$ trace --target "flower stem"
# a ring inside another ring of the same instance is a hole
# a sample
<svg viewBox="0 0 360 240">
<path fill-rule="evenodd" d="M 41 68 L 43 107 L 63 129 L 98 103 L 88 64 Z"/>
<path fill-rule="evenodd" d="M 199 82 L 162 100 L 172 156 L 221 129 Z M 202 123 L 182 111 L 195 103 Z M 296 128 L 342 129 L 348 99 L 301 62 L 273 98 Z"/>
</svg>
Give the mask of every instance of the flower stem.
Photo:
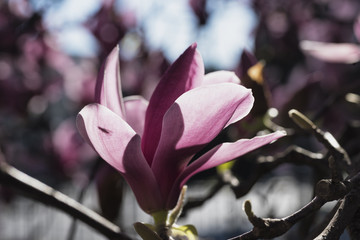
<svg viewBox="0 0 360 240">
<path fill-rule="evenodd" d="M 152 216 L 154 219 L 155 226 L 165 226 L 166 224 L 167 219 L 168 215 L 168 211 L 164 210 L 162 211 L 156 212 L 152 214 Z"/>
</svg>

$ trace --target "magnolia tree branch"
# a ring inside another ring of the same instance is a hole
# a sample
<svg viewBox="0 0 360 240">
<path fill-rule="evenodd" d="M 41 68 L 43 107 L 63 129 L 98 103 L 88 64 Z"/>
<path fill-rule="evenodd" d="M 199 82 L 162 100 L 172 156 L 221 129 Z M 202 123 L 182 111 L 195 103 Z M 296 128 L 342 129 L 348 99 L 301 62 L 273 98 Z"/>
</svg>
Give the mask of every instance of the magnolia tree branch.
<svg viewBox="0 0 360 240">
<path fill-rule="evenodd" d="M 313 200 L 301 209 L 289 216 L 284 218 L 279 219 L 261 218 L 257 217 L 252 211 L 251 203 L 247 200 L 244 204 L 244 210 L 247 215 L 249 220 L 254 226 L 252 230 L 248 232 L 236 237 L 230 240 L 244 240 L 267 239 L 274 238 L 282 235 L 288 231 L 292 226 L 302 219 L 306 217 L 312 213 L 320 209 L 326 202 L 326 200 L 320 197 L 315 197 Z"/>
<path fill-rule="evenodd" d="M 280 236 L 287 232 L 295 223 L 321 208 L 327 202 L 341 199 L 336 207 L 336 211 L 331 220 L 319 235 L 314 239 L 319 240 L 334 240 L 339 238 L 345 229 L 352 222 L 356 221 L 354 217 L 360 206 L 360 173 L 355 174 L 357 170 L 352 168 L 352 163 L 347 153 L 330 133 L 321 131 L 314 123 L 299 112 L 292 109 L 289 113 L 290 117 L 302 128 L 306 130 L 310 130 L 316 137 L 327 148 L 329 152 L 328 164 L 331 175 L 331 179 L 323 179 L 318 182 L 315 189 L 316 197 L 304 207 L 290 216 L 281 219 L 259 218 L 252 212 L 251 203 L 248 201 L 245 202 L 244 207 L 245 212 L 249 220 L 254 226 L 252 230 L 232 239 L 232 240 L 249 239 L 267 239 Z M 278 158 L 268 157 L 271 168 L 283 159 L 287 159 L 292 150 L 282 156 L 276 156 Z M 348 180 L 343 179 L 341 170 L 345 170 L 349 175 Z M 258 176 L 255 175 L 253 181 L 256 181 Z M 324 160 L 324 156 L 320 159 Z"/>
<path fill-rule="evenodd" d="M 344 198 L 340 200 L 340 205 L 330 222 L 327 226 L 314 240 L 334 240 L 339 239 L 341 235 L 344 231 L 346 227 L 347 227 L 354 221 L 354 217 L 360 206 L 360 172 L 350 180 L 350 184 L 354 186 L 352 189 Z"/>
<path fill-rule="evenodd" d="M 95 212 L 87 208 L 76 201 L 48 186 L 7 164 L 4 159 L 0 155 L 0 183 L 12 187 L 21 192 L 28 197 L 50 206 L 54 207 L 85 223 L 110 239 L 119 240 L 130 240 L 131 238 L 121 232 L 120 228 L 107 220 Z"/>
<path fill-rule="evenodd" d="M 355 213 L 353 217 L 353 221 L 348 224 L 347 229 L 351 239 L 360 239 L 360 223 L 358 219 L 360 219 L 360 206 Z"/>
<path fill-rule="evenodd" d="M 326 214 L 320 223 L 315 226 L 312 226 L 312 227 L 311 231 L 307 231 L 307 233 L 304 239 L 305 240 L 312 240 L 322 232 L 324 228 L 326 228 L 337 211 L 340 205 L 340 201 L 338 201 L 332 209 L 327 213 Z"/>
<path fill-rule="evenodd" d="M 351 222 L 356 211 L 359 206 L 359 202 L 360 200 L 358 192 L 354 191 L 346 196 L 345 198 L 340 201 L 340 205 L 335 214 L 333 218 L 324 230 L 313 240 L 336 240 L 340 238 L 345 229 L 349 224 Z"/>
<path fill-rule="evenodd" d="M 351 220 L 360 204 L 360 192 L 358 188 L 351 188 L 351 186 L 355 184 L 351 183 L 359 180 L 349 181 L 351 182 L 344 181 L 335 183 L 329 179 L 330 180 L 320 180 L 315 189 L 316 193 L 316 197 L 308 204 L 296 212 L 286 217 L 280 219 L 262 218 L 257 217 L 252 211 L 251 203 L 247 200 L 244 204 L 244 210 L 249 220 L 254 226 L 252 230 L 230 240 L 243 240 L 268 239 L 280 236 L 287 232 L 293 225 L 318 210 L 327 202 L 342 198 L 344 197 L 334 217 L 321 234 L 315 240 L 338 239 Z"/>
</svg>

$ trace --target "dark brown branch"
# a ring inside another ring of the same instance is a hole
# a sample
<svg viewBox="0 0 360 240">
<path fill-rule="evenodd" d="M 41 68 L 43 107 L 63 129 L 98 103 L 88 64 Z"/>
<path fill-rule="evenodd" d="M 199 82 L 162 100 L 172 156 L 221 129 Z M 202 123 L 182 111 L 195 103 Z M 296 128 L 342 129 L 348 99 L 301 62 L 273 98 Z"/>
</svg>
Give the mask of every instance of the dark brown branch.
<svg viewBox="0 0 360 240">
<path fill-rule="evenodd" d="M 274 238 L 282 235 L 288 231 L 293 225 L 310 214 L 320 209 L 326 202 L 323 198 L 319 197 L 315 197 L 312 201 L 298 211 L 287 217 L 279 219 L 261 218 L 254 215 L 251 210 L 251 206 L 249 202 L 244 203 L 244 208 L 249 220 L 254 226 L 252 230 L 248 232 L 229 240 L 244 240 L 267 239 Z"/>
<path fill-rule="evenodd" d="M 335 214 L 340 205 L 340 201 L 338 201 L 334 207 L 333 207 L 331 211 L 327 213 L 325 217 L 321 220 L 321 223 L 320 223 L 313 228 L 311 232 L 307 235 L 305 240 L 312 240 L 321 233 L 324 228 L 328 225 Z"/>
<path fill-rule="evenodd" d="M 334 218 L 339 220 L 343 224 L 344 212 L 352 211 L 352 215 L 349 213 L 345 216 L 350 217 L 350 222 L 360 204 L 360 191 L 355 191 L 350 187 L 359 182 L 360 177 L 353 178 L 352 181 L 334 181 L 330 179 L 319 181 L 316 188 L 316 196 L 312 201 L 296 212 L 286 217 L 280 219 L 262 218 L 257 217 L 252 211 L 250 202 L 245 202 L 244 208 L 249 220 L 254 226 L 252 230 L 230 240 L 257 239 L 268 239 L 280 236 L 287 232 L 293 225 L 318 210 L 327 202 L 345 197 L 345 205 L 341 204 L 337 212 L 341 212 L 337 218 L 337 213 Z M 337 220 L 332 220 L 331 222 L 321 235 L 324 237 L 316 240 L 325 239 L 339 239 L 337 238 L 329 238 L 327 237 L 337 236 L 342 233 L 349 222 L 344 225 L 332 222 Z M 333 228 L 334 224 L 339 228 Z M 359 203 L 353 204 L 357 201 Z M 326 229 L 330 229 L 327 232 Z"/>
<path fill-rule="evenodd" d="M 302 219 L 306 217 L 310 214 L 320 209 L 326 202 L 327 201 L 320 197 L 315 197 L 312 201 L 296 212 L 289 216 L 283 219 L 287 222 L 292 225 L 293 225 Z"/>
<path fill-rule="evenodd" d="M 29 197 L 50 206 L 54 207 L 87 224 L 101 233 L 110 239 L 123 240 L 130 240 L 131 238 L 122 233 L 119 227 L 110 222 L 98 214 L 65 195 L 44 184 L 39 181 L 8 165 L 3 159 L 0 159 L 0 181 L 1 183 L 14 188 Z"/>
<path fill-rule="evenodd" d="M 316 240 L 328 239 L 332 240 L 339 239 L 345 228 L 352 222 L 354 217 L 360 206 L 360 174 L 355 175 L 351 180 L 343 180 L 342 174 L 340 170 L 340 166 L 350 174 L 353 169 L 351 169 L 351 162 L 347 153 L 330 133 L 324 132 L 315 125 L 312 121 L 296 110 L 291 110 L 289 113 L 290 117 L 302 128 L 306 130 L 311 130 L 317 139 L 328 149 L 330 156 L 328 163 L 331 175 L 331 179 L 323 179 L 319 181 L 315 189 L 316 197 L 304 207 L 290 216 L 281 219 L 261 218 L 257 217 L 252 211 L 250 202 L 245 202 L 244 209 L 249 220 L 253 226 L 252 230 L 230 240 L 253 239 L 268 239 L 280 236 L 287 232 L 294 224 L 318 210 L 327 202 L 335 200 L 341 199 L 334 215 L 332 219 Z M 232 188 L 237 191 L 237 198 L 248 192 L 261 175 L 276 167 L 280 164 L 290 160 L 294 163 L 294 158 L 289 155 L 302 156 L 298 159 L 303 164 L 305 160 L 313 159 L 307 162 L 311 167 L 316 163 L 318 168 L 325 171 L 324 166 L 325 157 L 295 147 L 278 156 L 272 157 L 265 157 L 258 159 L 255 173 L 252 178 L 247 181 L 246 184 L 241 183 Z M 322 161 L 314 161 L 314 157 L 318 160 Z M 304 155 L 309 156 L 304 159 Z M 306 154 L 299 154 L 300 152 Z"/>
<path fill-rule="evenodd" d="M 325 200 L 329 202 L 335 200 L 341 199 L 342 198 L 351 190 L 351 186 L 352 184 L 348 181 L 335 181 L 332 179 L 321 179 L 316 185 L 315 189 L 316 195 L 321 197 L 325 199 Z"/>
<path fill-rule="evenodd" d="M 347 226 L 352 222 L 355 215 L 360 206 L 360 175 L 359 173 L 354 177 L 350 181 L 353 186 L 354 186 L 350 192 L 344 198 L 340 200 L 340 205 L 331 221 L 327 226 L 322 232 L 322 233 L 315 238 L 315 240 L 335 240 L 339 239 L 341 235 L 344 231 Z"/>
<path fill-rule="evenodd" d="M 342 148 L 338 142 L 331 133 L 325 132 L 318 127 L 308 118 L 304 115 L 298 111 L 294 109 L 289 111 L 289 115 L 294 122 L 300 127 L 305 130 L 311 131 L 318 141 L 322 143 L 329 151 L 329 152 L 333 157 L 335 162 L 340 165 L 345 170 L 350 174 L 353 169 L 351 169 L 351 162 L 349 157 L 346 151 Z"/>
<path fill-rule="evenodd" d="M 321 234 L 314 239 L 315 240 L 335 240 L 339 239 L 341 235 L 344 231 L 348 224 L 351 222 L 354 215 L 356 211 L 359 206 L 359 201 L 360 199 L 357 193 L 355 195 L 353 191 L 352 193 L 348 194 L 345 198 L 340 201 L 340 206 L 337 211 L 333 218 L 326 228 L 323 230 Z"/>
<path fill-rule="evenodd" d="M 358 208 L 353 217 L 353 221 L 348 224 L 347 229 L 351 239 L 356 240 L 356 239 L 360 239 L 360 221 L 359 223 L 360 215 L 360 208 Z"/>
<path fill-rule="evenodd" d="M 355 214 L 359 208 L 360 204 L 360 174 L 358 174 L 349 181 L 343 181 L 321 180 L 317 185 L 316 192 L 317 196 L 309 203 L 301 209 L 294 213 L 286 217 L 280 219 L 262 218 L 257 217 L 252 211 L 250 202 L 245 202 L 244 208 L 249 220 L 254 226 L 252 230 L 230 240 L 243 240 L 268 239 L 280 236 L 287 232 L 292 226 L 312 213 L 318 210 L 327 202 L 342 198 L 340 201 L 340 205 L 331 221 L 318 237 L 314 240 L 334 240 L 339 238 L 345 229 L 353 220 Z"/>
</svg>

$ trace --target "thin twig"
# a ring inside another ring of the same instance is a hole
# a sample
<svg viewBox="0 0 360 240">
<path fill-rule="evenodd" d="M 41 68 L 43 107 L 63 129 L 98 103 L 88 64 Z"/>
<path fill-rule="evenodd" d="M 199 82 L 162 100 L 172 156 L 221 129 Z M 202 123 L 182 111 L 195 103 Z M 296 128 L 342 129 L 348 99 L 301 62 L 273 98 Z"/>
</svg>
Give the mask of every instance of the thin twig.
<svg viewBox="0 0 360 240">
<path fill-rule="evenodd" d="M 236 185 L 231 186 L 235 194 L 236 198 L 240 198 L 247 194 L 261 177 L 266 174 L 270 172 L 282 164 L 287 163 L 299 165 L 306 165 L 314 168 L 318 171 L 324 173 L 327 171 L 327 160 L 325 160 L 324 155 L 319 153 L 314 153 L 299 147 L 295 146 L 291 146 L 283 152 L 274 156 L 262 156 L 258 158 L 256 164 L 255 169 L 250 177 Z"/>
<path fill-rule="evenodd" d="M 184 216 L 189 210 L 200 206 L 204 204 L 207 200 L 211 198 L 226 184 L 230 186 L 235 194 L 236 198 L 239 198 L 247 194 L 256 183 L 260 177 L 273 170 L 280 165 L 284 163 L 289 163 L 301 165 L 308 165 L 316 169 L 321 172 L 325 172 L 327 169 L 327 160 L 325 160 L 324 155 L 319 153 L 314 153 L 299 147 L 295 146 L 291 146 L 283 152 L 274 156 L 259 157 L 257 161 L 253 175 L 245 181 L 241 181 L 237 179 L 235 175 L 230 172 L 225 172 L 219 175 L 215 184 L 211 188 L 209 192 L 205 195 L 198 198 L 189 198 L 187 202 L 184 207 L 182 216 Z"/>
<path fill-rule="evenodd" d="M 289 111 L 289 115 L 296 124 L 303 129 L 307 131 L 311 131 L 312 133 L 317 139 L 320 142 L 327 148 L 329 152 L 333 157 L 335 162 L 339 164 L 349 173 L 353 171 L 351 161 L 347 153 L 330 132 L 325 132 L 321 129 L 314 123 L 308 118 L 300 112 L 294 109 Z"/>
<path fill-rule="evenodd" d="M 212 198 L 224 185 L 223 180 L 222 182 L 220 178 L 218 178 L 216 182 L 211 188 L 209 192 L 205 195 L 199 198 L 189 198 L 187 202 L 184 206 L 182 212 L 181 217 L 184 217 L 190 209 L 192 209 L 201 206 L 208 200 Z"/>
<path fill-rule="evenodd" d="M 121 232 L 120 228 L 93 211 L 87 208 L 76 201 L 37 180 L 31 177 L 9 165 L 2 159 L 0 159 L 0 183 L 10 186 L 23 193 L 27 196 L 38 201 L 56 208 L 68 214 L 73 217 L 78 219 L 87 224 L 98 231 L 102 234 L 110 239 L 123 240 L 130 240 L 131 238 Z"/>
</svg>

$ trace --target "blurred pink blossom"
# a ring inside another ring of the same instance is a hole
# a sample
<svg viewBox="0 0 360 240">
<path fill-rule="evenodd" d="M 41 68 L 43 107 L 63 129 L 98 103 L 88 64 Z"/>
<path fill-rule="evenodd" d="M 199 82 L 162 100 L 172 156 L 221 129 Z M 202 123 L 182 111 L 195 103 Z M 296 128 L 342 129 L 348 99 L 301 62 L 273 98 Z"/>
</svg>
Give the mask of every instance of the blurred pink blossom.
<svg viewBox="0 0 360 240">
<path fill-rule="evenodd" d="M 91 147 L 83 142 L 76 129 L 74 119 L 70 118 L 63 121 L 61 123 L 54 132 L 52 136 L 52 143 L 55 151 L 58 155 L 60 159 L 62 167 L 67 171 L 71 171 L 75 169 L 81 162 L 87 161 L 95 159 L 95 153 Z"/>
<path fill-rule="evenodd" d="M 345 63 L 349 64 L 358 62 L 360 59 L 360 46 L 355 44 L 347 43 L 331 43 L 303 40 L 300 44 L 301 49 L 307 54 L 312 56 L 318 59 L 326 62 L 341 63 Z"/>
</svg>

